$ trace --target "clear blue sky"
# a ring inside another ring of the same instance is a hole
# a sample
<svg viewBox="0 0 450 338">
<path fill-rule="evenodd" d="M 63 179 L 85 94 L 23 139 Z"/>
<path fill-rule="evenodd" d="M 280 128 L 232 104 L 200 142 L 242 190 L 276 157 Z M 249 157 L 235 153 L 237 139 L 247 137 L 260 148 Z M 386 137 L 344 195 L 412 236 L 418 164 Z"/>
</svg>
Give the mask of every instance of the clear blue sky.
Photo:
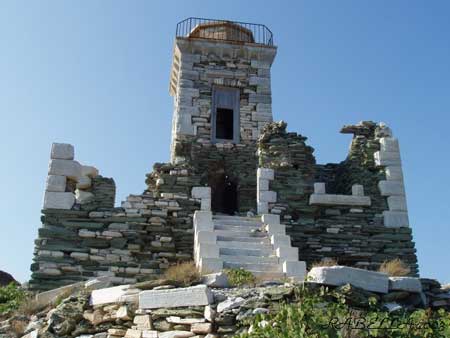
<svg viewBox="0 0 450 338">
<path fill-rule="evenodd" d="M 342 125 L 369 119 L 388 122 L 400 140 L 405 173 L 410 215 L 422 275 L 450 283 L 450 271 L 448 267 L 450 233 L 449 182 L 450 66 L 449 21 L 450 1 L 440 1 L 242 1 L 4 1 L 0 5 L 0 179 L 0 269 L 8 271 L 21 281 L 28 279 L 35 237 L 40 223 L 40 212 L 51 143 L 55 141 L 74 143 L 78 161 L 98 166 L 102 175 L 114 178 L 118 187 L 118 202 L 130 193 L 141 193 L 144 189 L 145 173 L 150 172 L 154 162 L 168 161 L 172 104 L 168 84 L 175 24 L 188 16 L 229 19 L 265 24 L 273 30 L 278 52 L 272 71 L 274 118 L 288 121 L 288 128 L 309 137 L 309 144 L 315 148 L 318 162 L 337 162 L 345 158 L 350 138 L 338 132 Z"/>
</svg>

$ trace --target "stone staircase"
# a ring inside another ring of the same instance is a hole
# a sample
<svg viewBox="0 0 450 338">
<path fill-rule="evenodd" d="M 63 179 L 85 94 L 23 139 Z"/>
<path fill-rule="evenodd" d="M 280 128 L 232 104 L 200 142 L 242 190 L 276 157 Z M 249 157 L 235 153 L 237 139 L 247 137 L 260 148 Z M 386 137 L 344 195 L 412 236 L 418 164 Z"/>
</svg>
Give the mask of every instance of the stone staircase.
<svg viewBox="0 0 450 338">
<path fill-rule="evenodd" d="M 196 263 L 202 273 L 218 272 L 226 268 L 244 268 L 260 278 L 267 280 L 292 277 L 298 280 L 303 280 L 306 273 L 305 262 L 298 262 L 298 249 L 290 246 L 290 237 L 285 234 L 285 227 L 280 224 L 278 215 L 264 215 L 260 217 L 244 217 L 221 215 L 213 215 L 208 211 L 197 211 L 194 216 L 195 242 L 194 255 Z"/>
</svg>

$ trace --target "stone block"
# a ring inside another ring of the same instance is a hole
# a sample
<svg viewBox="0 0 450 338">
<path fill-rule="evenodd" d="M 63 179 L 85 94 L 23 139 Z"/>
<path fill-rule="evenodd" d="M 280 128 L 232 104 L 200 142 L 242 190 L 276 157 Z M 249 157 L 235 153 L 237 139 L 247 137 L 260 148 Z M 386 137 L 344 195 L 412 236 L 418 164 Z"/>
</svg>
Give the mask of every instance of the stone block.
<svg viewBox="0 0 450 338">
<path fill-rule="evenodd" d="M 55 192 L 65 192 L 66 186 L 66 178 L 65 176 L 55 175 L 50 175 L 47 177 L 46 186 L 46 191 Z"/>
<path fill-rule="evenodd" d="M 276 256 L 283 260 L 288 261 L 297 261 L 299 256 L 298 255 L 298 248 L 296 247 L 287 247 L 283 246 L 276 249 Z"/>
<path fill-rule="evenodd" d="M 371 206 L 371 200 L 369 196 L 360 196 L 346 195 L 324 194 L 310 194 L 309 205 L 334 205 L 357 206 Z"/>
<path fill-rule="evenodd" d="M 91 187 L 92 182 L 90 177 L 86 176 L 82 176 L 78 178 L 76 186 L 77 189 L 86 189 L 90 187 Z"/>
<path fill-rule="evenodd" d="M 279 215 L 271 214 L 262 214 L 261 219 L 263 223 L 263 224 L 267 224 L 276 225 L 280 224 L 280 217 Z"/>
<path fill-rule="evenodd" d="M 196 334 L 199 334 L 204 335 L 212 332 L 212 324 L 210 323 L 193 323 L 191 326 L 191 331 Z"/>
<path fill-rule="evenodd" d="M 214 225 L 212 219 L 212 212 L 210 211 L 195 211 L 193 220 L 194 226 L 196 232 L 201 231 L 213 231 L 214 229 Z"/>
<path fill-rule="evenodd" d="M 52 159 L 49 163 L 49 175 L 65 176 L 70 178 L 76 180 L 81 176 L 81 165 L 76 161 L 70 160 L 56 159 Z"/>
<path fill-rule="evenodd" d="M 126 295 L 127 291 L 130 287 L 130 285 L 122 285 L 114 287 L 97 290 L 92 291 L 89 302 L 91 306 L 107 304 L 121 302 L 122 297 Z"/>
<path fill-rule="evenodd" d="M 273 180 L 274 178 L 274 171 L 273 169 L 265 168 L 258 168 L 257 171 L 257 176 L 258 180 L 260 178 L 269 180 Z"/>
<path fill-rule="evenodd" d="M 259 199 L 259 201 L 265 202 L 272 203 L 276 202 L 277 198 L 277 193 L 274 191 L 260 191 L 258 195 Z"/>
<path fill-rule="evenodd" d="M 61 143 L 53 143 L 52 145 L 50 158 L 52 159 L 73 160 L 74 158 L 74 149 L 73 145 L 69 144 Z"/>
<path fill-rule="evenodd" d="M 163 290 L 155 290 L 143 291 L 139 293 L 139 308 L 142 309 L 170 308 L 177 307 L 202 306 L 211 304 L 213 301 L 213 295 L 207 286 L 202 285 L 192 287 Z"/>
<path fill-rule="evenodd" d="M 88 166 L 82 165 L 81 170 L 81 176 L 88 176 L 86 177 L 94 178 L 98 176 L 99 174 L 99 173 L 98 169 L 93 166 Z"/>
<path fill-rule="evenodd" d="M 388 275 L 383 273 L 361 269 L 343 266 L 332 266 L 330 267 L 314 267 L 308 274 L 308 280 L 318 283 L 327 285 L 340 286 L 348 283 L 368 291 L 382 293 L 387 293 L 388 291 L 389 282 Z"/>
<path fill-rule="evenodd" d="M 303 280 L 306 276 L 306 263 L 303 261 L 284 261 L 283 264 L 283 271 L 286 275 L 288 277 L 296 277 L 297 280 Z"/>
<path fill-rule="evenodd" d="M 397 138 L 389 137 L 382 137 L 384 138 L 380 138 L 379 143 L 380 141 L 380 150 L 384 152 L 394 152 L 398 153 L 400 152 L 398 140 Z"/>
<path fill-rule="evenodd" d="M 128 329 L 126 332 L 125 337 L 123 338 L 142 338 L 142 331 L 140 330 L 132 329 Z"/>
<path fill-rule="evenodd" d="M 407 207 L 406 200 L 405 196 L 390 196 L 387 198 L 388 206 L 390 211 L 407 211 Z"/>
<path fill-rule="evenodd" d="M 281 234 L 275 234 L 270 237 L 271 243 L 275 249 L 281 246 L 290 246 L 291 244 L 291 240 L 290 236 Z"/>
<path fill-rule="evenodd" d="M 211 197 L 211 188 L 209 187 L 193 187 L 192 190 L 191 194 L 193 198 L 200 199 L 210 199 Z"/>
<path fill-rule="evenodd" d="M 400 166 L 401 164 L 400 152 L 392 152 L 378 151 L 374 153 L 374 156 L 375 164 L 379 166 Z"/>
<path fill-rule="evenodd" d="M 258 183 L 257 187 L 258 191 L 268 191 L 269 189 L 269 180 L 260 178 L 259 180 L 258 178 Z"/>
<path fill-rule="evenodd" d="M 352 195 L 355 196 L 364 196 L 364 189 L 363 185 L 354 184 L 353 186 L 352 184 Z"/>
<path fill-rule="evenodd" d="M 395 228 L 404 227 L 409 227 L 409 221 L 408 214 L 407 212 L 399 211 L 385 211 L 383 212 L 384 222 L 384 226 L 389 227 Z"/>
<path fill-rule="evenodd" d="M 195 234 L 195 239 L 196 243 L 208 243 L 215 244 L 217 239 L 217 234 L 213 231 L 200 231 Z"/>
<path fill-rule="evenodd" d="M 382 196 L 388 196 L 397 195 L 404 196 L 405 194 L 404 185 L 402 181 L 387 181 L 383 180 L 378 183 L 378 186 Z"/>
<path fill-rule="evenodd" d="M 270 224 L 266 226 L 267 234 L 268 232 L 269 236 L 276 235 L 285 235 L 286 231 L 285 229 L 285 225 L 281 224 Z"/>
<path fill-rule="evenodd" d="M 209 243 L 199 243 L 197 248 L 197 252 L 198 258 L 219 258 L 219 247 L 217 244 Z"/>
<path fill-rule="evenodd" d="M 160 338 L 187 338 L 194 337 L 195 335 L 195 333 L 188 331 L 174 330 L 176 331 L 172 331 L 160 332 L 158 336 Z"/>
<path fill-rule="evenodd" d="M 75 202 L 75 197 L 73 193 L 69 192 L 54 192 L 46 191 L 44 197 L 44 204 L 43 209 L 63 209 L 70 210 L 73 206 Z"/>
<path fill-rule="evenodd" d="M 206 198 L 202 198 L 204 199 L 201 199 L 201 210 L 204 211 L 211 211 L 211 199 Z"/>
<path fill-rule="evenodd" d="M 389 166 L 385 168 L 386 180 L 391 181 L 403 181 L 403 174 L 402 167 L 398 166 Z"/>
<path fill-rule="evenodd" d="M 35 295 L 35 299 L 36 305 L 40 308 L 44 308 L 49 305 L 53 304 L 57 301 L 59 297 L 68 293 L 71 293 L 82 288 L 83 286 L 83 282 L 72 284 L 58 288 L 47 291 L 42 292 Z"/>
<path fill-rule="evenodd" d="M 203 276 L 202 279 L 202 283 L 210 287 L 217 288 L 225 288 L 229 287 L 229 285 L 228 278 L 226 274 L 222 272 L 217 273 L 209 274 Z"/>
<path fill-rule="evenodd" d="M 314 194 L 325 194 L 326 192 L 326 187 L 325 183 L 321 182 L 318 182 L 314 183 Z"/>
<path fill-rule="evenodd" d="M 389 277 L 389 290 L 396 291 L 403 291 L 419 293 L 422 292 L 422 285 L 419 278 L 409 277 Z"/>
<path fill-rule="evenodd" d="M 77 203 L 81 204 L 85 204 L 91 202 L 94 198 L 95 197 L 94 194 L 90 192 L 77 189 L 75 191 L 75 198 Z"/>
<path fill-rule="evenodd" d="M 223 268 L 223 261 L 219 258 L 208 258 L 202 257 L 204 258 L 200 258 L 198 265 L 201 274 L 205 274 L 216 273 L 221 272 Z"/>
<path fill-rule="evenodd" d="M 266 202 L 257 201 L 257 210 L 258 214 L 264 214 L 269 212 L 268 205 L 268 203 Z"/>
</svg>

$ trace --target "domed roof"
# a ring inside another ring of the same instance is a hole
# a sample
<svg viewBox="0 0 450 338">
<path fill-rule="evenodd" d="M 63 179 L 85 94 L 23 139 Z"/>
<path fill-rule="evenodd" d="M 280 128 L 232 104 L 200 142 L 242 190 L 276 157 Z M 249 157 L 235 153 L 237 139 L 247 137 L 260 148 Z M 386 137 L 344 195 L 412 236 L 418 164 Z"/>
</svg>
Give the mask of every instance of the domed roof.
<svg viewBox="0 0 450 338">
<path fill-rule="evenodd" d="M 192 29 L 188 36 L 191 38 L 199 38 L 212 39 L 232 41 L 253 43 L 255 42 L 254 37 L 252 31 L 239 24 L 227 21 L 218 21 L 216 22 L 210 22 L 199 24 Z"/>
</svg>

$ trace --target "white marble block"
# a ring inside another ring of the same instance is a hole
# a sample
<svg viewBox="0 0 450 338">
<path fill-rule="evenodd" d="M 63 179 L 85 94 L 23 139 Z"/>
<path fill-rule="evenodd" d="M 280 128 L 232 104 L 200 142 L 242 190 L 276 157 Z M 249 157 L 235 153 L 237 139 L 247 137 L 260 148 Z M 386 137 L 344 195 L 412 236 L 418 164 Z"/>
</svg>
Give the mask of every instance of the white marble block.
<svg viewBox="0 0 450 338">
<path fill-rule="evenodd" d="M 200 199 L 210 199 L 211 197 L 211 188 L 209 187 L 193 187 L 191 193 L 193 198 Z"/>
<path fill-rule="evenodd" d="M 390 196 L 387 198 L 388 206 L 390 211 L 407 211 L 407 207 L 406 200 L 405 196 Z"/>
<path fill-rule="evenodd" d="M 193 220 L 196 233 L 198 231 L 213 231 L 214 227 L 212 219 L 212 212 L 210 211 L 195 211 Z"/>
<path fill-rule="evenodd" d="M 46 209 L 66 209 L 68 210 L 72 208 L 75 202 L 75 197 L 73 193 L 69 192 L 56 192 L 46 191 L 44 197 L 44 204 L 43 208 Z"/>
<path fill-rule="evenodd" d="M 290 236 L 282 234 L 275 234 L 270 237 L 271 243 L 275 249 L 281 246 L 289 246 L 291 245 L 291 241 Z"/>
<path fill-rule="evenodd" d="M 88 166 L 82 165 L 81 170 L 81 176 L 87 176 L 91 178 L 94 178 L 98 176 L 99 174 L 99 173 L 98 169 L 92 166 Z"/>
<path fill-rule="evenodd" d="M 210 258 L 202 257 L 198 263 L 198 267 L 200 271 L 201 274 L 220 273 L 223 269 L 223 261 L 219 258 Z"/>
<path fill-rule="evenodd" d="M 354 286 L 359 287 L 365 290 L 380 293 L 387 293 L 388 291 L 389 282 L 388 275 L 383 273 L 361 269 L 343 266 L 334 266 L 330 267 L 314 267 L 308 274 L 308 280 L 327 285 L 340 286 L 349 283 Z"/>
<path fill-rule="evenodd" d="M 54 143 L 52 144 L 51 153 L 51 159 L 74 160 L 74 149 L 73 145 L 69 144 L 61 143 Z"/>
<path fill-rule="evenodd" d="M 364 196 L 364 187 L 361 185 L 355 184 L 353 185 L 352 186 L 352 195 L 355 196 Z"/>
<path fill-rule="evenodd" d="M 277 193 L 274 191 L 260 191 L 259 194 L 259 201 L 264 202 L 272 203 L 276 202 L 277 198 Z"/>
<path fill-rule="evenodd" d="M 269 180 L 273 180 L 274 178 L 274 171 L 273 169 L 263 168 L 258 168 L 257 171 L 257 178 L 260 178 Z"/>
<path fill-rule="evenodd" d="M 96 305 L 100 305 L 119 302 L 126 293 L 130 286 L 131 285 L 121 285 L 119 286 L 102 289 L 92 291 L 90 299 L 90 305 L 94 306 Z"/>
<path fill-rule="evenodd" d="M 383 137 L 385 138 L 380 138 L 380 150 L 384 152 L 394 152 L 399 153 L 400 150 L 399 147 L 398 139 L 390 137 Z"/>
<path fill-rule="evenodd" d="M 384 225 L 387 227 L 391 227 L 395 228 L 402 227 L 409 227 L 409 222 L 408 213 L 404 211 L 385 211 L 383 212 L 384 220 Z"/>
<path fill-rule="evenodd" d="M 298 259 L 298 249 L 297 247 L 293 247 L 281 246 L 283 247 L 276 248 L 276 256 L 283 260 L 288 261 L 297 261 Z"/>
<path fill-rule="evenodd" d="M 422 292 L 422 285 L 419 278 L 411 277 L 389 277 L 389 289 L 395 291 L 401 291 L 414 292 L 418 293 Z"/>
<path fill-rule="evenodd" d="M 371 200 L 369 196 L 340 195 L 332 194 L 310 194 L 309 205 L 334 205 L 357 206 L 371 206 Z"/>
<path fill-rule="evenodd" d="M 270 214 L 263 214 L 261 217 L 263 224 L 280 224 L 280 215 Z"/>
<path fill-rule="evenodd" d="M 325 194 L 326 192 L 326 187 L 325 183 L 321 182 L 318 182 L 314 183 L 314 194 Z"/>
<path fill-rule="evenodd" d="M 403 172 L 401 167 L 399 166 L 389 166 L 385 168 L 386 180 L 391 181 L 403 181 Z"/>
<path fill-rule="evenodd" d="M 46 186 L 46 191 L 55 192 L 65 192 L 66 186 L 66 178 L 65 176 L 55 175 L 50 175 L 47 177 Z"/>
<path fill-rule="evenodd" d="M 379 166 L 400 166 L 401 164 L 400 152 L 392 152 L 378 151 L 374 153 L 375 164 Z"/>
<path fill-rule="evenodd" d="M 70 160 L 56 159 L 52 159 L 49 163 L 49 175 L 56 175 L 65 176 L 70 178 L 76 180 L 81 176 L 81 165 L 76 161 Z"/>
<path fill-rule="evenodd" d="M 203 285 L 199 285 L 193 287 L 164 290 L 155 290 L 143 291 L 139 293 L 139 308 L 142 309 L 170 308 L 177 307 L 202 306 L 211 304 L 213 301 L 213 295 L 207 286 Z"/>
<path fill-rule="evenodd" d="M 301 279 L 303 280 L 306 275 L 306 263 L 303 261 L 284 261 L 283 264 L 283 271 L 287 276 L 288 277 L 296 277 L 297 279 Z"/>
<path fill-rule="evenodd" d="M 379 181 L 378 186 L 382 196 L 403 195 L 401 196 L 405 195 L 405 193 L 404 186 L 402 181 Z"/>
</svg>

